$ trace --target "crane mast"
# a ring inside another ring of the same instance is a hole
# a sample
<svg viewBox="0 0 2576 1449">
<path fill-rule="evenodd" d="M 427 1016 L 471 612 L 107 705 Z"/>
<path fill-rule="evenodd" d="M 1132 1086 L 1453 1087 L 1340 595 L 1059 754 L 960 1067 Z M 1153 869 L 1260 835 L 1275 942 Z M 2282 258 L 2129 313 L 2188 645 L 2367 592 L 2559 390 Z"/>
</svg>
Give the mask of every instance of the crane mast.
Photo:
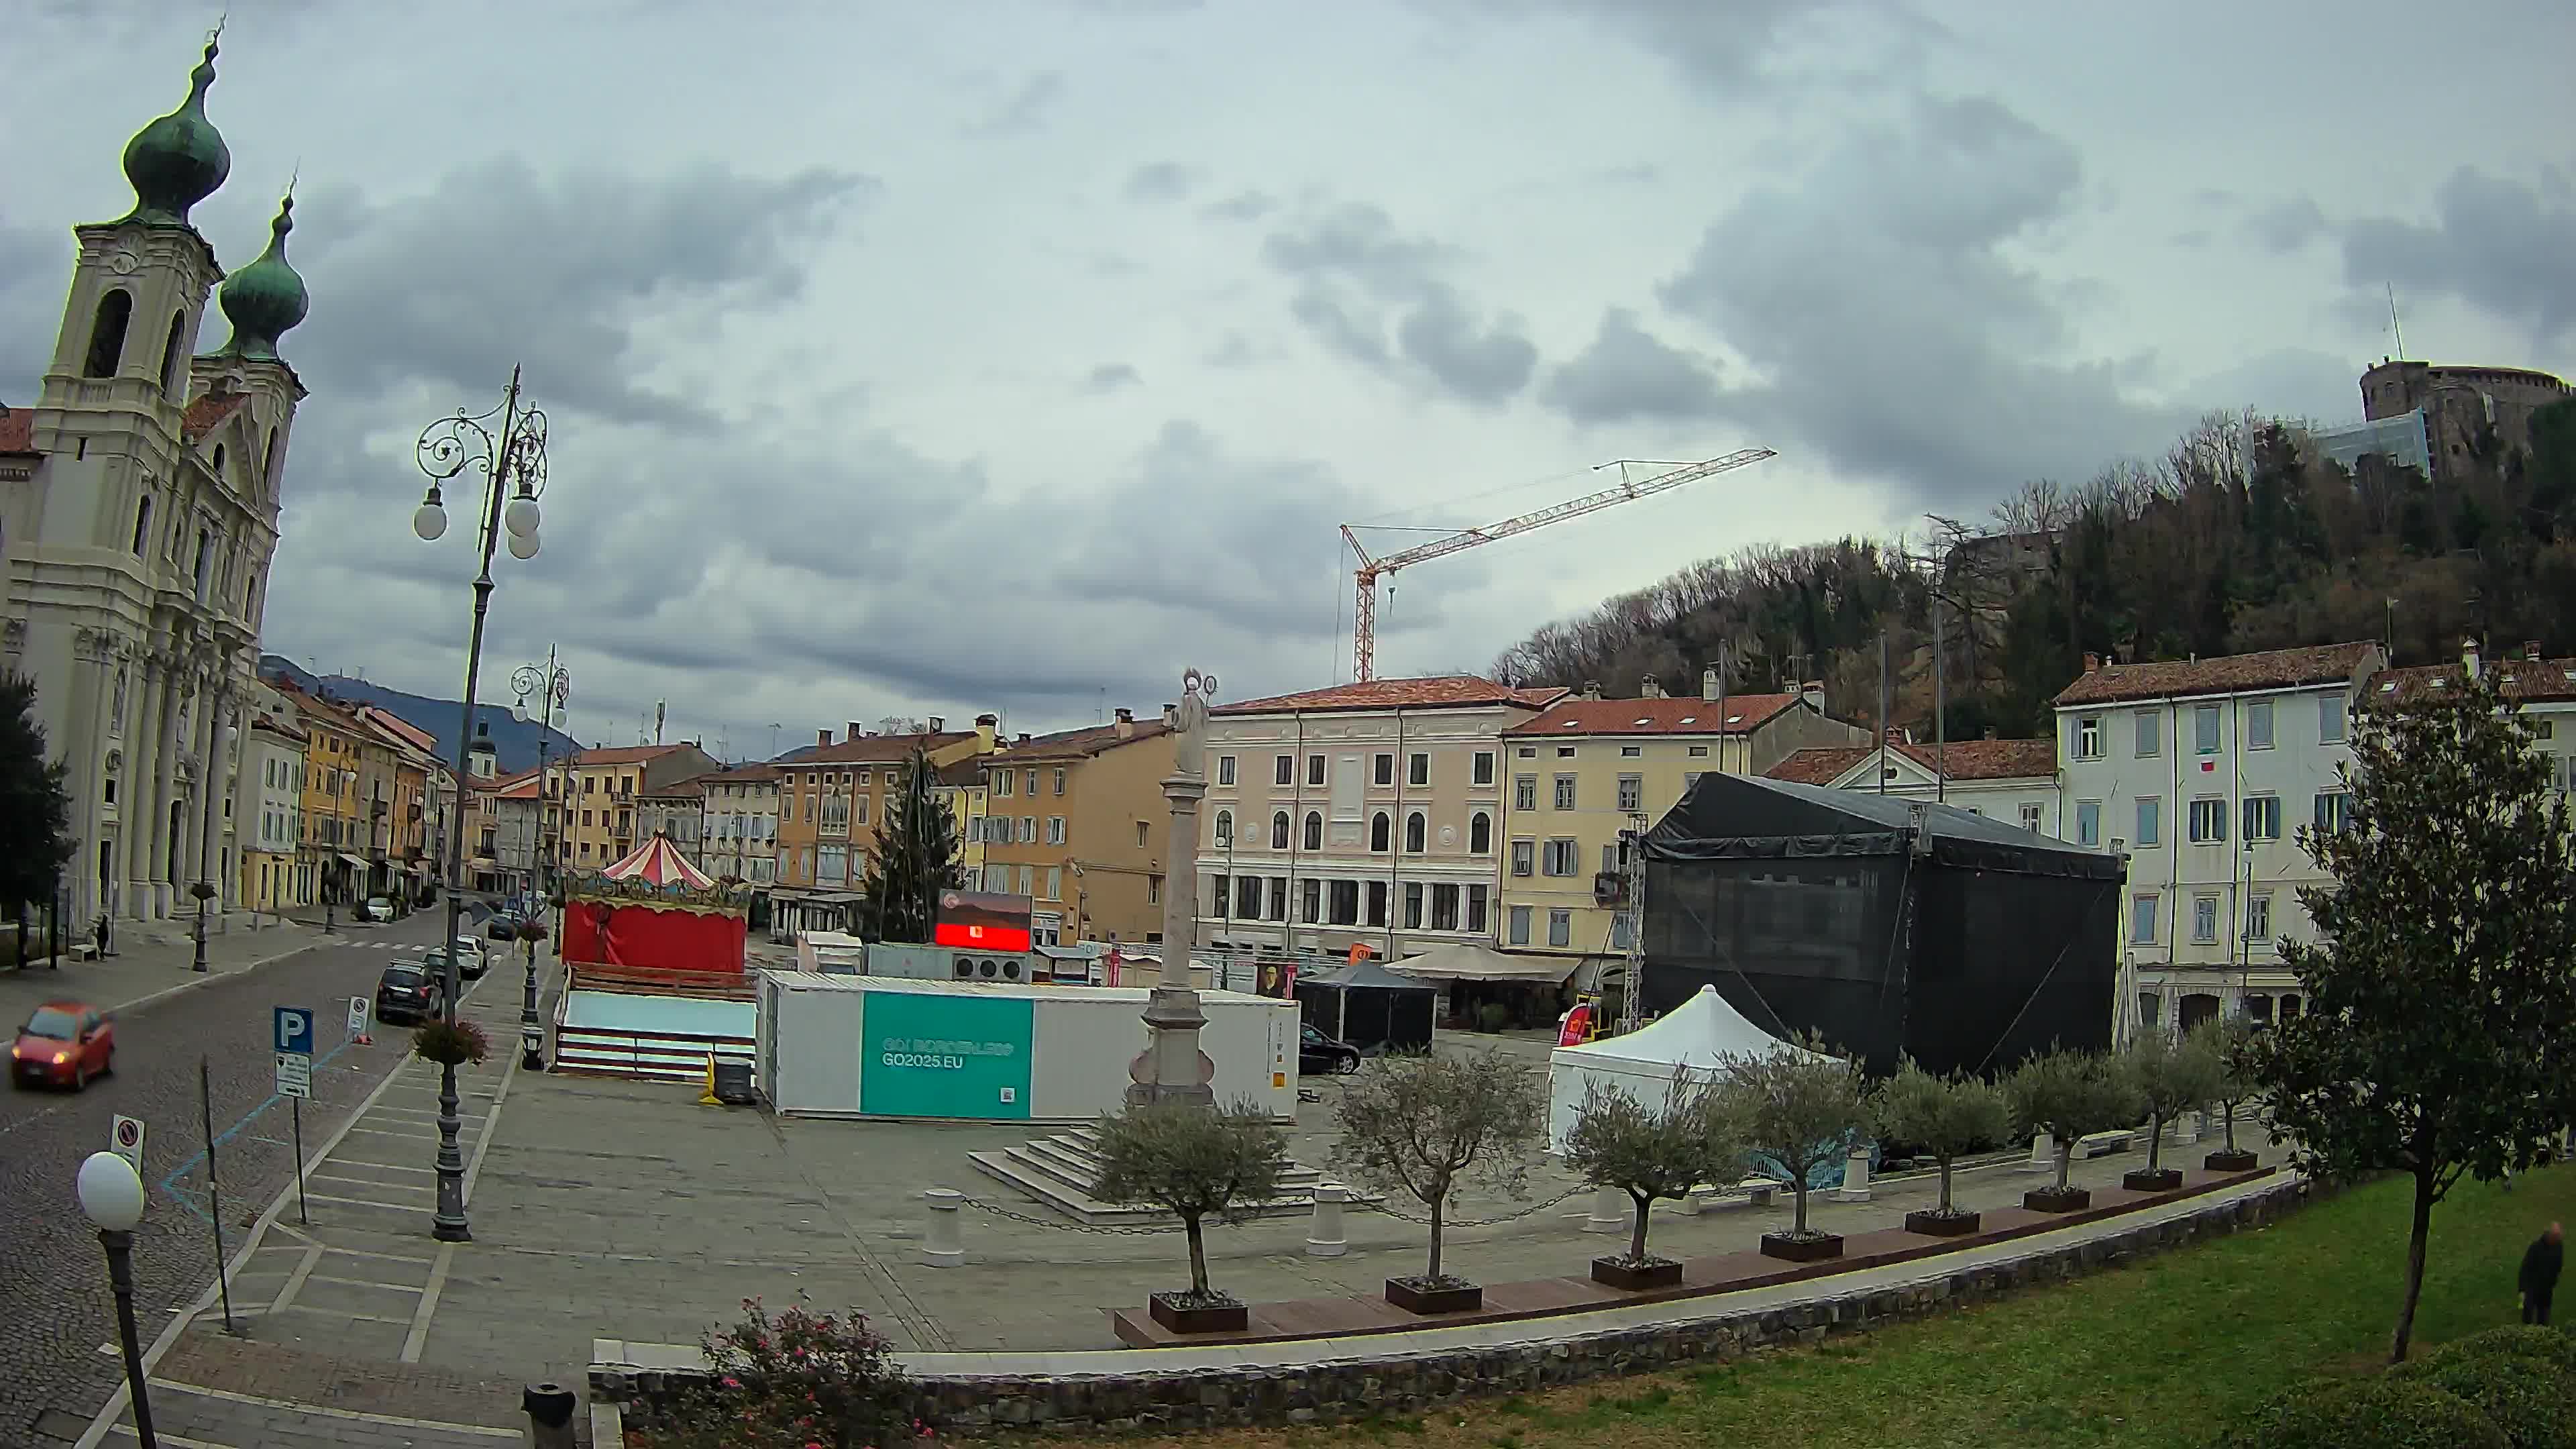
<svg viewBox="0 0 2576 1449">
<path fill-rule="evenodd" d="M 1341 526 L 1342 535 L 1359 563 L 1355 571 L 1356 599 L 1354 618 L 1355 678 L 1363 682 L 1373 678 L 1377 579 L 1407 566 L 1515 536 L 1534 529 L 1663 492 L 1776 456 L 1774 449 L 1754 448 L 1695 463 L 1672 465 L 1622 459 L 1600 465 L 1594 471 L 1616 467 L 1623 470 L 1619 485 L 1478 528 L 1466 529 L 1393 554 L 1372 558 L 1349 523 Z M 1639 466 L 1664 467 L 1666 471 L 1632 482 L 1624 470 Z"/>
</svg>

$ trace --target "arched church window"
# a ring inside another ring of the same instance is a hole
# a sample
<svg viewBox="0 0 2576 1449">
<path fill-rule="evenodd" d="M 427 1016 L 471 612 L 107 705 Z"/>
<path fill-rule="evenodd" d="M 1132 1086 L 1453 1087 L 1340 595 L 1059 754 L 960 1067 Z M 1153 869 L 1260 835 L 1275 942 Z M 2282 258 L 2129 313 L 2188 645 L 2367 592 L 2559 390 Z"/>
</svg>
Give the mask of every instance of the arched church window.
<svg viewBox="0 0 2576 1449">
<path fill-rule="evenodd" d="M 219 479 L 223 473 L 226 457 L 226 447 L 219 442 L 213 450 L 212 459 L 212 467 Z"/>
<path fill-rule="evenodd" d="M 183 379 L 177 374 L 187 317 L 184 310 L 173 314 L 165 343 L 160 372 L 165 392 L 176 397 L 182 395 Z"/>
<path fill-rule="evenodd" d="M 139 501 L 131 546 L 131 550 L 138 558 L 144 555 L 149 538 L 153 503 L 151 496 L 147 494 Z"/>
<path fill-rule="evenodd" d="M 198 597 L 203 598 L 209 570 L 212 561 L 214 541 L 209 530 L 201 529 L 199 533 L 193 577 Z"/>
<path fill-rule="evenodd" d="M 267 432 L 261 469 L 262 486 L 273 487 L 277 459 L 278 429 L 273 425 Z"/>
<path fill-rule="evenodd" d="M 120 364 L 132 311 L 132 295 L 124 289 L 110 290 L 101 299 L 96 313 L 83 375 L 90 378 L 111 378 Z"/>
</svg>

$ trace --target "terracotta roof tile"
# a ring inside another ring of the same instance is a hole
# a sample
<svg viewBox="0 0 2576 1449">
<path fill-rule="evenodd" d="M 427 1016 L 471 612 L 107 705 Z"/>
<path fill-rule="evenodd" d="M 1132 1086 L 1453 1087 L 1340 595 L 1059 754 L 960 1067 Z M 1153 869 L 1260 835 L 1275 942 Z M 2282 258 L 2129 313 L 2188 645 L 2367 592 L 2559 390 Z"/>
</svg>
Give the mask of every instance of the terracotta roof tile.
<svg viewBox="0 0 2576 1449">
<path fill-rule="evenodd" d="M 1503 732 L 1513 736 L 1691 734 L 1747 734 L 1798 702 L 1798 696 L 1789 694 L 1731 695 L 1723 705 L 1723 723 L 1718 703 L 1694 697 L 1586 700 L 1568 697 L 1557 701 L 1535 716 Z"/>
<path fill-rule="evenodd" d="M 657 789 L 637 791 L 637 798 L 646 799 L 703 797 L 707 776 L 697 776 L 676 781 Z"/>
<path fill-rule="evenodd" d="M 781 773 L 780 769 L 773 763 L 754 763 L 712 773 L 702 778 L 709 783 L 759 783 L 777 780 Z"/>
<path fill-rule="evenodd" d="M 583 750 L 574 755 L 571 762 L 578 766 L 599 766 L 640 763 L 652 760 L 686 747 L 679 745 L 645 745 L 629 747 L 605 747 Z"/>
<path fill-rule="evenodd" d="M 1033 737 L 1026 744 L 1011 744 L 996 752 L 1013 762 L 1089 758 L 1116 747 L 1167 735 L 1168 727 L 1159 719 L 1135 721 L 1129 735 L 1120 736 L 1115 725 L 1091 726 Z"/>
<path fill-rule="evenodd" d="M 2379 646 L 2368 641 L 2278 650 L 2195 660 L 2108 664 L 2082 674 L 2054 698 L 2058 707 L 2320 685 L 2352 679 L 2374 660 Z"/>
<path fill-rule="evenodd" d="M 0 406 L 0 454 L 32 454 L 34 450 L 32 442 L 32 411 L 24 408 L 11 409 Z"/>
<path fill-rule="evenodd" d="M 1317 712 L 1508 705 L 1543 707 L 1567 693 L 1561 686 L 1517 689 L 1472 674 L 1415 678 L 1370 680 L 1297 693 L 1246 700 L 1219 705 L 1211 713 L 1222 715 Z"/>
<path fill-rule="evenodd" d="M 936 734 L 874 735 L 816 747 L 796 759 L 777 762 L 784 768 L 792 769 L 844 763 L 868 764 L 897 762 L 909 758 L 916 748 L 937 749 L 976 738 L 975 733 L 950 731 Z"/>
<path fill-rule="evenodd" d="M 2576 701 L 2576 659 L 2503 659 L 2483 661 L 2482 672 L 2499 680 L 2501 691 L 2506 698 L 2525 702 L 2553 702 Z M 2447 689 L 2465 678 L 2464 664 L 2451 663 L 2384 670 L 2373 676 L 2364 696 L 2370 703 L 2383 703 L 2418 697 L 2433 690 L 2438 680 Z"/>
<path fill-rule="evenodd" d="M 182 416 L 182 433 L 185 440 L 192 443 L 205 436 L 250 400 L 247 393 L 203 394 L 189 404 Z"/>
<path fill-rule="evenodd" d="M 958 761 L 939 769 L 938 777 L 941 784 L 952 787 L 971 788 L 985 784 L 984 766 L 989 756 L 979 756 Z"/>
<path fill-rule="evenodd" d="M 2052 739 L 2020 740 L 1984 740 L 1952 741 L 1944 747 L 1922 742 L 1892 744 L 1894 751 L 1936 774 L 1945 768 L 1948 780 L 1959 781 L 2054 777 L 2056 769 L 2056 742 Z M 1828 785 L 1873 754 L 1874 746 L 1809 747 L 1797 751 L 1765 772 L 1768 778 L 1814 785 Z"/>
<path fill-rule="evenodd" d="M 291 722 L 271 716 L 264 715 L 253 721 L 252 730 L 265 731 L 300 744 L 306 742 L 307 734 Z"/>
</svg>

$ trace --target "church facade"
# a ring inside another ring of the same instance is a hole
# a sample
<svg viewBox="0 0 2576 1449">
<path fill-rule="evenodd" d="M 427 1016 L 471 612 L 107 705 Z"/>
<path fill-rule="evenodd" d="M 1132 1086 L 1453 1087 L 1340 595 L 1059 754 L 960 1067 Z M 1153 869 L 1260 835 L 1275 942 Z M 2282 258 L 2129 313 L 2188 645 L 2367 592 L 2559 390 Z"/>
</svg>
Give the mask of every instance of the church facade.
<svg viewBox="0 0 2576 1449">
<path fill-rule="evenodd" d="M 229 277 L 188 214 L 227 178 L 230 154 L 205 110 L 218 47 L 210 41 L 182 105 L 135 134 L 122 155 L 136 206 L 120 220 L 75 227 L 78 248 L 61 328 L 35 404 L 0 410 L 0 569 L 5 580 L 0 666 L 33 678 L 48 745 L 66 762 L 77 851 L 61 885 L 70 919 L 156 920 L 195 913 L 194 884 L 213 886 L 212 910 L 240 904 L 242 847 L 255 841 L 257 781 L 242 765 L 269 571 L 278 536 L 280 482 L 295 413 L 306 391 L 277 345 L 309 308 L 304 284 L 286 260 L 292 197 L 279 206 L 266 252 Z M 231 335 L 221 346 L 199 352 L 210 299 L 222 310 Z"/>
</svg>

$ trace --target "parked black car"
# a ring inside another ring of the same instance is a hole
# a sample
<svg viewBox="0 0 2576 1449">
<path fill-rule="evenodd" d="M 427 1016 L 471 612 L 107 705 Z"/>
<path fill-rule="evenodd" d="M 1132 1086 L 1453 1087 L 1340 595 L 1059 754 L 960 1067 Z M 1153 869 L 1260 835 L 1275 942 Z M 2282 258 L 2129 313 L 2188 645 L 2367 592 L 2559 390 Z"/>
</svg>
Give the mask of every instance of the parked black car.
<svg viewBox="0 0 2576 1449">
<path fill-rule="evenodd" d="M 1330 1037 L 1311 1026 L 1302 1026 L 1300 1045 L 1300 1075 L 1355 1074 L 1361 1067 L 1362 1055 L 1358 1048 Z"/>
<path fill-rule="evenodd" d="M 376 994 L 376 1016 L 379 1021 L 390 1023 L 422 1022 L 438 1015 L 441 1011 L 440 982 L 422 963 L 401 962 L 388 965 L 383 971 Z"/>
<path fill-rule="evenodd" d="M 505 910 L 496 912 L 490 917 L 486 930 L 487 939 L 499 941 L 513 941 L 517 939 L 517 932 L 523 918 L 515 912 Z"/>
</svg>

